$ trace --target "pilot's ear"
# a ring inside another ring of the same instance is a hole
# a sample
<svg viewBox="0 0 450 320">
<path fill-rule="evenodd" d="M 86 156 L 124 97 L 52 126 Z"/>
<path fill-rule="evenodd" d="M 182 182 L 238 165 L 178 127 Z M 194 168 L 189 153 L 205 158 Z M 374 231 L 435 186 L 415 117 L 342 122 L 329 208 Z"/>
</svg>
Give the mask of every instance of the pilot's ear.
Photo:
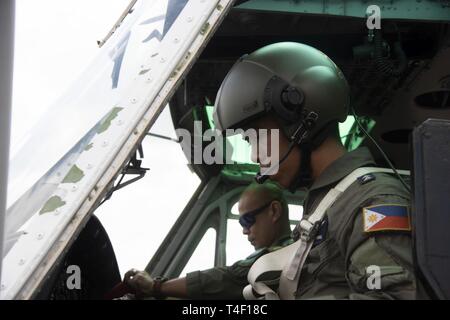
<svg viewBox="0 0 450 320">
<path fill-rule="evenodd" d="M 281 219 L 282 213 L 282 207 L 280 202 L 276 200 L 274 200 L 271 205 L 272 217 L 272 221 L 275 222 L 276 222 Z"/>
</svg>

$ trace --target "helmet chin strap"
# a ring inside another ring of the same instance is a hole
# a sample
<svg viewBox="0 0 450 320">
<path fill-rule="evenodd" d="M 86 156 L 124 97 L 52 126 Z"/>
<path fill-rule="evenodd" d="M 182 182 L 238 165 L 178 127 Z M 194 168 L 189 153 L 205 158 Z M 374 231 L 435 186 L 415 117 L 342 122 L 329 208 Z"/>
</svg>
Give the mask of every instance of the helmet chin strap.
<svg viewBox="0 0 450 320">
<path fill-rule="evenodd" d="M 312 146 L 308 142 L 300 146 L 301 152 L 301 158 L 300 169 L 298 173 L 291 183 L 288 189 L 293 193 L 299 188 L 304 187 L 308 187 L 312 184 L 313 180 L 312 176 L 311 159 Z"/>
<path fill-rule="evenodd" d="M 312 182 L 311 153 L 311 146 L 309 143 L 305 143 L 300 146 L 301 152 L 301 160 L 300 169 L 298 173 L 288 188 L 293 194 L 298 188 L 305 187 L 309 187 Z M 275 169 L 279 169 L 279 166 L 286 160 L 296 143 L 295 141 L 292 141 L 289 146 L 288 150 L 278 164 L 270 167 L 264 173 L 258 172 L 255 177 L 256 183 L 262 184 L 268 179 Z"/>
<path fill-rule="evenodd" d="M 312 172 L 310 163 L 311 147 L 310 143 L 306 142 L 305 141 L 310 131 L 314 126 L 318 117 L 315 112 L 310 112 L 295 131 L 291 137 L 291 141 L 289 145 L 288 150 L 277 164 L 270 166 L 264 173 L 258 172 L 255 178 L 256 182 L 260 184 L 264 183 L 271 175 L 277 172 L 280 166 L 287 158 L 293 149 L 295 145 L 300 145 L 302 157 L 302 159 L 299 173 L 289 188 L 290 191 L 295 192 L 295 189 L 300 187 L 307 186 L 312 182 Z"/>
<path fill-rule="evenodd" d="M 281 164 L 285 161 L 296 144 L 296 141 L 291 141 L 288 150 L 277 164 L 269 167 L 264 173 L 258 172 L 255 177 L 256 182 L 260 184 L 263 184 L 270 176 L 271 175 L 277 172 Z"/>
<path fill-rule="evenodd" d="M 323 129 L 319 131 L 313 139 L 313 141 L 309 141 L 304 143 L 300 145 L 301 153 L 301 160 L 300 169 L 298 173 L 294 179 L 289 187 L 290 192 L 295 192 L 298 188 L 305 187 L 309 188 L 313 182 L 311 162 L 311 155 L 312 151 L 319 147 L 323 142 L 330 134 L 334 130 L 334 126 L 333 122 L 330 122 L 325 125 Z"/>
</svg>

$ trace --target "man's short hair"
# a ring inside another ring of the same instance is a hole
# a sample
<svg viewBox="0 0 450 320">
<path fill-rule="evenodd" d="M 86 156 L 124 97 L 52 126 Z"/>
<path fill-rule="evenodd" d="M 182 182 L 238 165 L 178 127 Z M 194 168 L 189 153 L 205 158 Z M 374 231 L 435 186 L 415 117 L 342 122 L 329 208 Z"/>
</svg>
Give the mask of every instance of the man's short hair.
<svg viewBox="0 0 450 320">
<path fill-rule="evenodd" d="M 285 197 L 284 196 L 283 189 L 277 182 L 270 180 L 266 180 L 262 185 L 256 182 L 252 182 L 244 191 L 244 193 L 250 191 L 261 193 L 263 197 L 263 199 L 267 199 L 276 200 L 280 202 L 282 207 L 283 215 L 289 218 L 289 208 Z"/>
</svg>

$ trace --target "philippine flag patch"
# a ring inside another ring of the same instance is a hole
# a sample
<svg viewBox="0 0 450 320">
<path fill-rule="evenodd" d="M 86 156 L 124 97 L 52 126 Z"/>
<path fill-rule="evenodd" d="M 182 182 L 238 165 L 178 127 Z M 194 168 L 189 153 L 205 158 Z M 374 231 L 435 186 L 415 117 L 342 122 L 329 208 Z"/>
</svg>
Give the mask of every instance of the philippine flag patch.
<svg viewBox="0 0 450 320">
<path fill-rule="evenodd" d="M 390 230 L 411 231 L 411 226 L 410 221 L 408 213 L 408 207 L 403 205 L 385 204 L 381 205 L 376 205 L 368 207 L 363 208 L 364 228 L 364 232 L 370 232 Z"/>
</svg>

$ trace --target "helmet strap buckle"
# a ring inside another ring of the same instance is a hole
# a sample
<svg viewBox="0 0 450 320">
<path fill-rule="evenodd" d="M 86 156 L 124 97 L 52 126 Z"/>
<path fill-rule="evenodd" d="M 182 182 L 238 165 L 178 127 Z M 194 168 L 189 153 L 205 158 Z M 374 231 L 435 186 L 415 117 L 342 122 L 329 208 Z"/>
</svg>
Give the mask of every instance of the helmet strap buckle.
<svg viewBox="0 0 450 320">
<path fill-rule="evenodd" d="M 312 111 L 308 112 L 307 116 L 301 121 L 299 126 L 298 127 L 291 136 L 289 140 L 294 141 L 296 142 L 294 143 L 301 144 L 304 142 L 307 137 L 309 133 L 314 127 L 318 119 L 318 114 Z"/>
</svg>

